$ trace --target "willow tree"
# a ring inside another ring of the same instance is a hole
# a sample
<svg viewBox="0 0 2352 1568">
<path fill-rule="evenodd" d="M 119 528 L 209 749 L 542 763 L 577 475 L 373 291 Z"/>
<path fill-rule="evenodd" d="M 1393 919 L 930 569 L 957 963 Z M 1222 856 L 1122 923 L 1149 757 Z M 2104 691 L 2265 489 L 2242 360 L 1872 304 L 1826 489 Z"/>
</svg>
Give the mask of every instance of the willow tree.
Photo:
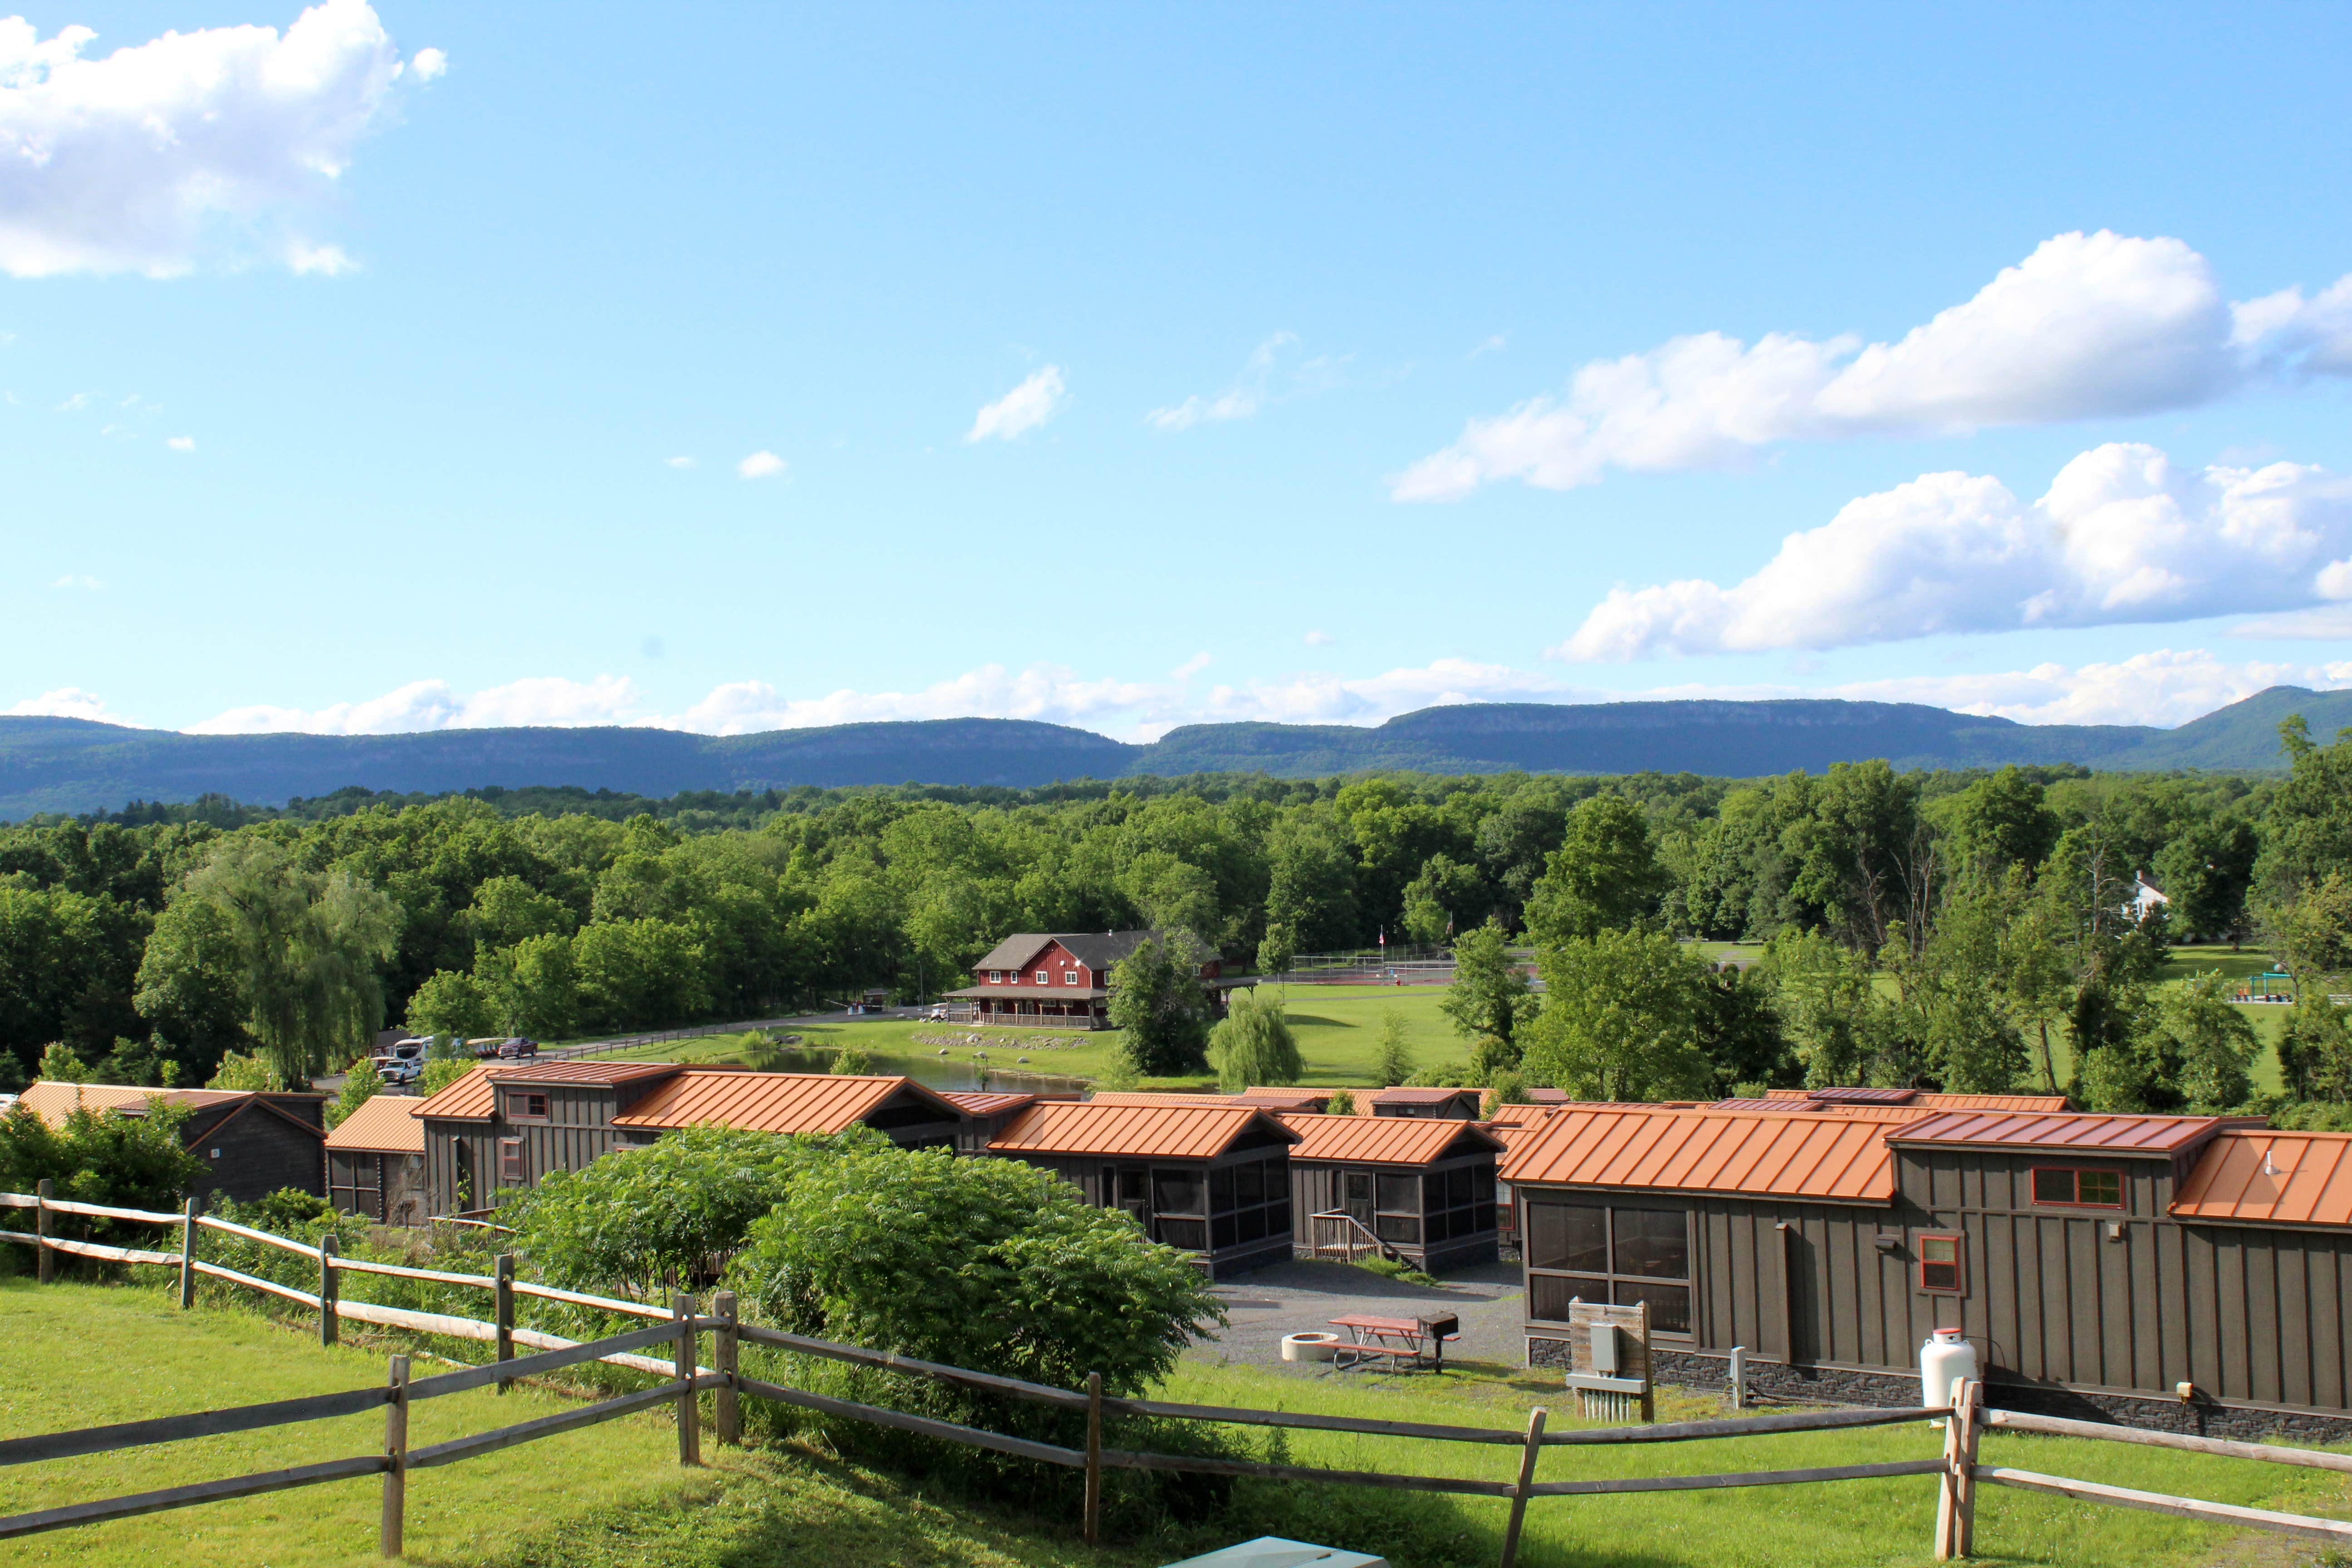
<svg viewBox="0 0 2352 1568">
<path fill-rule="evenodd" d="M 1296 1084 L 1304 1074 L 1305 1065 L 1280 1000 L 1261 999 L 1254 989 L 1234 994 L 1228 1016 L 1215 1024 L 1209 1035 L 1208 1054 L 1217 1071 L 1221 1088 L 1233 1093 L 1254 1086 Z"/>
<path fill-rule="evenodd" d="M 385 1005 L 380 970 L 394 954 L 399 917 L 382 890 L 341 870 L 312 872 L 299 868 L 279 844 L 241 836 L 226 840 L 181 882 L 154 927 L 139 975 L 138 1005 L 150 1017 L 183 1009 L 186 992 L 217 989 L 233 998 L 246 1031 L 281 1086 L 299 1087 L 316 1073 L 366 1051 L 382 1023 Z"/>
</svg>

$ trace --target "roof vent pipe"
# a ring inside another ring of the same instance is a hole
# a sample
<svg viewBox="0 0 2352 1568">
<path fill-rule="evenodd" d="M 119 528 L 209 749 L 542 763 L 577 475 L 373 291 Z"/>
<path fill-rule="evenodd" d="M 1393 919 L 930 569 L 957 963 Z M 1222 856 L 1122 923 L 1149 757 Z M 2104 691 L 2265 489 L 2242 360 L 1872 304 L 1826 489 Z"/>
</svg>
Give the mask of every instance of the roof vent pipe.
<svg viewBox="0 0 2352 1568">
<path fill-rule="evenodd" d="M 2274 1176 L 2278 1174 L 2273 1163 L 2270 1149 L 2266 1147 L 2263 1152 L 2262 1173 L 2266 1176 Z"/>
</svg>

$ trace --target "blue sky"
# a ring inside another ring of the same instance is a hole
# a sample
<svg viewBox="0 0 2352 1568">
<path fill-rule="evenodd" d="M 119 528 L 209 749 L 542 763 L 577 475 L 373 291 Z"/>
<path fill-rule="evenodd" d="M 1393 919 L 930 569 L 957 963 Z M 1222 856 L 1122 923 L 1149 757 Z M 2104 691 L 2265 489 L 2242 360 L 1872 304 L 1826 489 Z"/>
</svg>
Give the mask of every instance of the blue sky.
<svg viewBox="0 0 2352 1568">
<path fill-rule="evenodd" d="M 477 723 L 656 721 L 716 731 L 971 713 L 1053 719 L 1129 737 L 1224 717 L 1366 723 L 1443 700 L 1587 700 L 1644 693 L 1892 696 L 2040 721 L 2177 722 L 2270 684 L 2352 685 L 2352 134 L 2341 109 L 2352 13 L 2342 7 L 843 7 L 330 6 L 38 5 L 0 36 L 0 462 L 6 471 L 0 706 L 176 728 L 397 730 Z"/>
</svg>

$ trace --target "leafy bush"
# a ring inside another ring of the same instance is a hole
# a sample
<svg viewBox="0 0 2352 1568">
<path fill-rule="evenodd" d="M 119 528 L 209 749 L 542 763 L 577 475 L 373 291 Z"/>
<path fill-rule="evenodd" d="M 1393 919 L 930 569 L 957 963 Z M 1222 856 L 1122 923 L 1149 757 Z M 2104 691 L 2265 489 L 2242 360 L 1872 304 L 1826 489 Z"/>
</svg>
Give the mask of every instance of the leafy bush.
<svg viewBox="0 0 2352 1568">
<path fill-rule="evenodd" d="M 420 1097 L 428 1097 L 464 1078 L 475 1064 L 467 1060 L 452 1058 L 427 1061 L 421 1070 L 415 1085 L 415 1093 Z"/>
<path fill-rule="evenodd" d="M 350 1069 L 343 1087 L 337 1096 L 325 1109 L 327 1124 L 331 1129 L 339 1125 L 362 1104 L 383 1089 L 383 1080 L 373 1058 L 363 1058 Z"/>
<path fill-rule="evenodd" d="M 224 1056 L 217 1069 L 205 1087 L 215 1089 L 268 1091 L 281 1087 L 272 1068 L 259 1052 L 247 1054 L 231 1053 Z"/>
<path fill-rule="evenodd" d="M 551 1173 L 513 1205 L 514 1248 L 545 1280 L 567 1288 L 663 1302 L 673 1292 L 702 1289 L 725 1268 L 758 1221 L 785 1199 L 796 1174 L 814 1160 L 885 1138 L 866 1128 L 835 1139 L 801 1139 L 721 1128 L 698 1128 L 669 1133 L 645 1148 L 618 1152 L 573 1173 Z"/>
<path fill-rule="evenodd" d="M 1355 1115 L 1358 1110 L 1354 1093 L 1346 1088 L 1341 1088 L 1332 1091 L 1326 1106 L 1326 1113 L 1335 1115 Z"/>
<path fill-rule="evenodd" d="M 21 1102 L 0 1121 L 0 1190 L 30 1194 L 40 1180 L 51 1180 L 55 1196 L 73 1201 L 164 1212 L 179 1209 L 184 1194 L 208 1177 L 207 1167 L 183 1145 L 178 1129 L 188 1114 L 188 1108 L 152 1100 L 144 1115 L 125 1115 L 78 1106 L 55 1128 Z M 77 1226 L 84 1237 L 101 1237 L 124 1226 L 142 1237 L 152 1235 L 152 1226 L 133 1222 L 100 1222 Z M 8 1227 L 30 1231 L 34 1223 L 27 1210 L 5 1210 Z"/>
<path fill-rule="evenodd" d="M 845 1046 L 834 1053 L 829 1069 L 831 1073 L 838 1075 L 860 1075 L 871 1073 L 874 1069 L 874 1061 L 870 1053 L 860 1047 Z"/>
<path fill-rule="evenodd" d="M 36 1072 L 37 1079 L 55 1082 L 85 1083 L 94 1080 L 91 1068 L 69 1047 L 60 1043 L 52 1043 L 45 1049 Z"/>
<path fill-rule="evenodd" d="M 728 1271 L 731 1283 L 766 1319 L 799 1331 L 1065 1387 L 1082 1386 L 1088 1371 L 1101 1372 L 1111 1393 L 1138 1394 L 1170 1370 L 1200 1320 L 1223 1321 L 1223 1310 L 1181 1251 L 1145 1241 L 1128 1215 L 1094 1206 L 1069 1183 L 1018 1162 L 900 1150 L 874 1136 L 842 1142 L 829 1158 L 804 1165 L 782 1205 L 751 1226 L 751 1242 Z"/>
<path fill-rule="evenodd" d="M 1492 1120 L 1501 1107 L 1507 1105 L 1522 1105 L 1531 1103 L 1527 1083 L 1518 1072 L 1506 1071 L 1495 1076 L 1490 1083 L 1481 1109 L 1482 1119 Z"/>
</svg>

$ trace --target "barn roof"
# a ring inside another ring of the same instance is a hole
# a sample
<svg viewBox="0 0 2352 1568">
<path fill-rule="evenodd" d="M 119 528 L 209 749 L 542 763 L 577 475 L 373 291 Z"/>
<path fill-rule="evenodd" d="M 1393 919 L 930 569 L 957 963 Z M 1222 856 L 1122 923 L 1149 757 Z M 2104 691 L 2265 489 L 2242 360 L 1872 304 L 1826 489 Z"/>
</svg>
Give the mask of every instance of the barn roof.
<svg viewBox="0 0 2352 1568">
<path fill-rule="evenodd" d="M 477 1067 L 420 1102 L 415 1113 L 418 1117 L 455 1120 L 488 1120 L 496 1107 L 491 1068 Z"/>
<path fill-rule="evenodd" d="M 1377 1118 L 1294 1113 L 1283 1116 L 1283 1122 L 1302 1138 L 1289 1152 L 1293 1161 L 1424 1165 L 1455 1154 L 1502 1152 L 1504 1141 L 1477 1123 L 1452 1120 L 1399 1117 Z"/>
<path fill-rule="evenodd" d="M 1992 1110 L 1956 1110 L 1927 1114 L 1888 1136 L 1891 1142 L 1908 1144 L 2046 1149 L 2141 1157 L 2162 1157 L 2198 1144 L 2230 1124 L 2226 1119 L 2206 1116 L 2075 1113 L 2026 1113 Z"/>
<path fill-rule="evenodd" d="M 328 1134 L 324 1142 L 330 1151 L 378 1152 L 423 1153 L 425 1147 L 424 1124 L 415 1114 L 424 1102 L 416 1098 L 377 1094 L 365 1100 Z"/>
<path fill-rule="evenodd" d="M 945 1117 L 961 1120 L 963 1108 L 904 1076 L 775 1073 L 688 1068 L 658 1086 L 612 1121 L 617 1127 L 667 1130 L 694 1126 L 719 1126 L 779 1133 L 832 1133 L 845 1130 L 904 1093 L 930 1103 Z"/>
<path fill-rule="evenodd" d="M 1499 1174 L 1511 1184 L 1551 1184 L 1815 1198 L 1827 1201 L 1886 1202 L 1895 1194 L 1895 1168 L 1885 1140 L 1899 1111 L 1856 1115 L 1793 1116 L 1786 1113 L 1664 1109 L 1629 1105 L 1604 1109 L 1562 1108 L 1538 1127 L 1508 1140 L 1511 1152 Z"/>
<path fill-rule="evenodd" d="M 999 1153 L 1096 1155 L 1115 1157 L 1204 1159 L 1222 1153 L 1255 1127 L 1272 1131 L 1286 1143 L 1296 1143 L 1299 1137 L 1272 1114 L 1257 1108 L 1229 1104 L 1179 1106 L 1134 1106 L 1048 1100 L 1034 1106 L 989 1143 L 989 1151 Z"/>
<path fill-rule="evenodd" d="M 972 965 L 973 972 L 1022 969 L 1049 944 L 1057 943 L 1090 970 L 1104 971 L 1132 953 L 1142 943 L 1163 934 L 1155 929 L 1113 932 L 1017 933 L 1009 936 Z"/>
<path fill-rule="evenodd" d="M 1370 1091 L 1365 1098 L 1371 1104 L 1421 1105 L 1440 1104 L 1465 1094 L 1481 1098 L 1484 1091 L 1475 1089 L 1397 1086 Z"/>
<path fill-rule="evenodd" d="M 2253 1129 L 2221 1131 L 2205 1150 L 2171 1205 L 2170 1214 L 2180 1219 L 2327 1226 L 2352 1225 L 2352 1133 Z"/>
</svg>

